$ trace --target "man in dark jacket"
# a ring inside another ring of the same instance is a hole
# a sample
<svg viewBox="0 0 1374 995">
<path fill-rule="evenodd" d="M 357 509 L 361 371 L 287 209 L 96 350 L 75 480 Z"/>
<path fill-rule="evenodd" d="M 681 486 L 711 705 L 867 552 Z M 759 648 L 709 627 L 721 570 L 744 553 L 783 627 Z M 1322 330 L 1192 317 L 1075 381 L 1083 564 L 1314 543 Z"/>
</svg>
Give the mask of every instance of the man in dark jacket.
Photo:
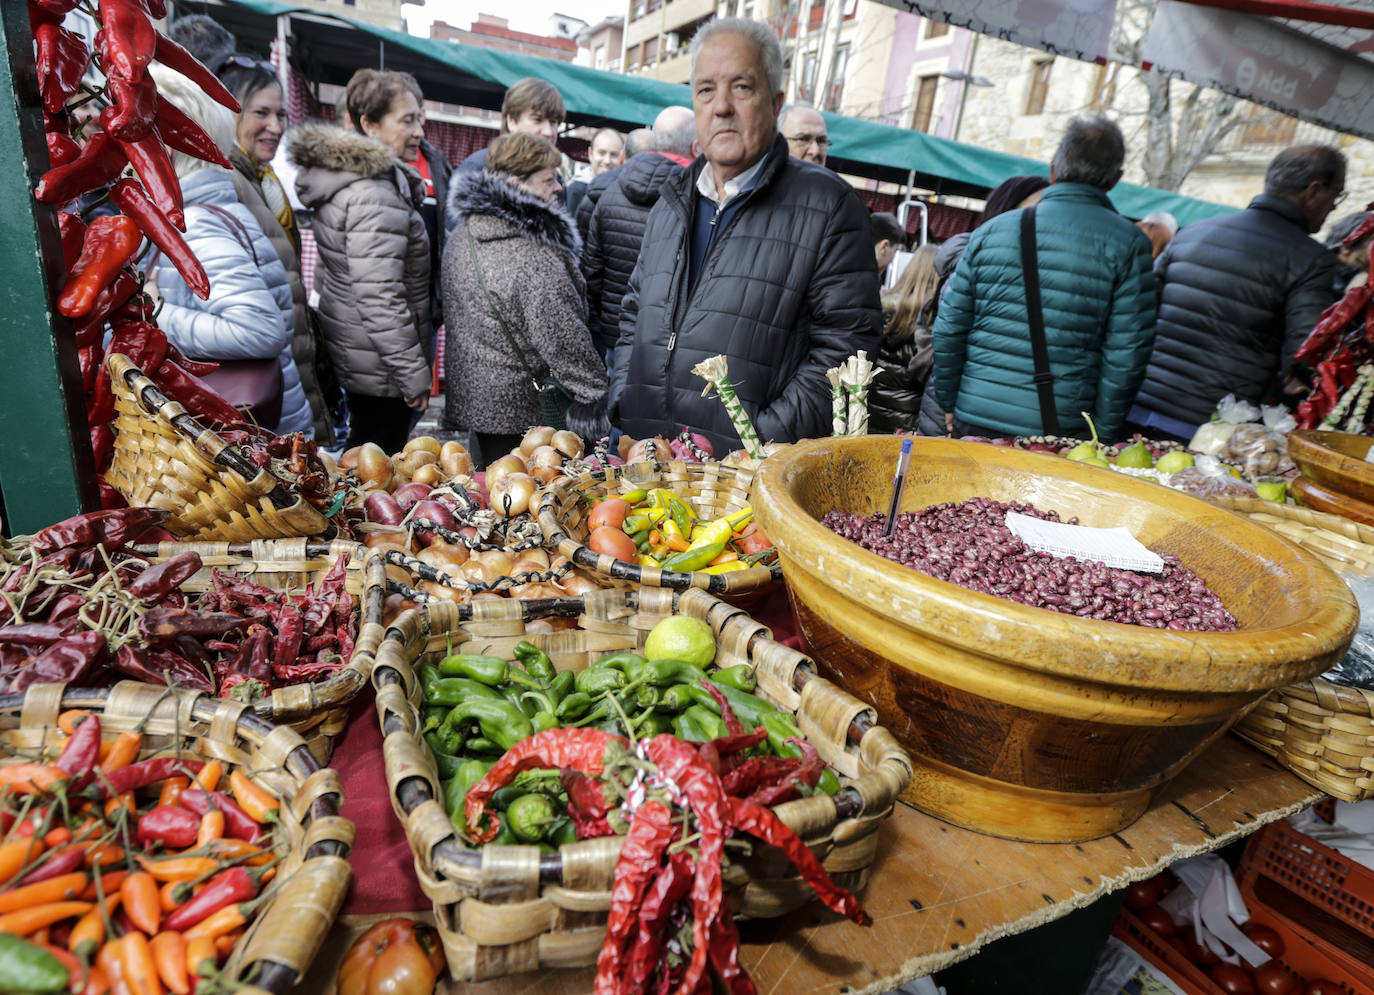
<svg viewBox="0 0 1374 995">
<path fill-rule="evenodd" d="M 1343 197 L 1347 163 L 1339 150 L 1323 146 L 1297 146 L 1278 153 L 1267 169 L 1264 193 L 1254 199 L 1244 211 L 1191 224 L 1179 231 L 1156 261 L 1154 271 L 1161 290 L 1155 347 L 1130 420 L 1146 434 L 1189 441 L 1198 425 L 1209 420 L 1219 401 L 1228 394 L 1255 404 L 1268 400 L 1281 369 L 1311 331 L 1323 310 L 1334 301 L 1335 262 L 1330 252 L 1310 236 Z"/>
<path fill-rule="evenodd" d="M 582 256 L 582 270 L 587 282 L 588 324 L 598 348 L 604 355 L 613 350 L 618 338 L 621 303 L 638 258 L 649 211 L 658 200 L 663 184 L 688 166 L 696 133 L 693 113 L 688 107 L 666 107 L 656 118 L 653 131 L 656 149 L 635 155 L 615 172 L 617 178 L 600 198 L 590 220 Z"/>
<path fill-rule="evenodd" d="M 585 187 L 574 208 L 571 198 L 568 209 L 574 216 L 584 247 L 588 236 L 592 214 L 602 195 L 618 180 L 622 166 L 617 166 L 594 177 Z M 624 147 L 625 160 L 654 149 L 654 132 L 649 128 L 636 128 L 627 135 Z"/>
<path fill-rule="evenodd" d="M 691 371 L 699 362 L 722 353 L 728 359 L 730 379 L 761 440 L 783 442 L 830 434 L 832 394 L 824 373 L 861 349 L 875 353 L 880 329 L 877 276 L 867 211 L 852 188 L 829 170 L 791 157 L 775 123 L 782 103 L 782 55 L 776 33 L 765 22 L 728 18 L 711 21 L 694 36 L 691 47 L 692 100 L 702 158 L 666 184 L 645 225 L 642 253 L 622 305 L 609 404 L 611 420 L 634 438 L 676 433 L 685 425 L 704 433 L 719 454 L 738 448 L 741 441 L 720 399 L 702 397 L 705 383 Z"/>
<path fill-rule="evenodd" d="M 1155 302 L 1149 239 L 1134 225 L 1116 212 L 1106 194 L 1121 178 L 1126 147 L 1120 129 L 1105 116 L 1071 121 L 1051 163 L 1051 183 L 1034 209 L 1034 241 L 1053 407 L 1062 434 L 1087 435 L 1083 412 L 1091 414 L 1100 433 L 1108 442 L 1118 439 L 1144 372 L 1154 338 Z M 1012 211 L 979 227 L 973 234 L 941 301 L 933 332 L 936 395 L 955 433 L 998 436 L 1045 433 L 1032 349 L 1022 250 L 1023 211 Z"/>
</svg>

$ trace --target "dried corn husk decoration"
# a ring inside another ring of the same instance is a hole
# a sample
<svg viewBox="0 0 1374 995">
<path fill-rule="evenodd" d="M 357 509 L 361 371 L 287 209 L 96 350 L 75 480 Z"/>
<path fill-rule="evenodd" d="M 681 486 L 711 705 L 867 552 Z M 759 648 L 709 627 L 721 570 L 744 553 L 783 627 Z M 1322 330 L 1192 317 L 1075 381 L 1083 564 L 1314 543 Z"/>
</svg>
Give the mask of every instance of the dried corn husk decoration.
<svg viewBox="0 0 1374 995">
<path fill-rule="evenodd" d="M 728 360 L 723 354 L 699 362 L 691 371 L 709 382 L 702 392 L 703 397 L 709 396 L 712 386 L 716 390 L 740 437 L 744 447 L 753 458 L 762 458 L 762 445 L 747 413 L 736 395 L 733 387 L 728 378 Z"/>
<path fill-rule="evenodd" d="M 1374 366 L 1367 364 L 1359 367 L 1354 381 L 1341 397 L 1336 405 L 1322 421 L 1319 427 L 1323 429 L 1336 429 L 1347 412 L 1352 412 L 1344 427 L 1347 432 L 1359 433 L 1363 425 L 1363 420 L 1369 404 L 1369 394 L 1374 388 Z"/>
<path fill-rule="evenodd" d="M 848 434 L 847 410 L 848 405 L 846 392 L 842 380 L 842 367 L 836 367 L 826 371 L 826 376 L 832 386 L 832 436 L 842 437 Z"/>
<path fill-rule="evenodd" d="M 841 382 L 847 394 L 847 434 L 851 436 L 862 436 L 867 434 L 869 415 L 867 400 L 868 387 L 876 375 L 876 367 L 867 357 L 865 351 L 861 350 L 856 355 L 849 358 L 841 367 Z"/>
</svg>

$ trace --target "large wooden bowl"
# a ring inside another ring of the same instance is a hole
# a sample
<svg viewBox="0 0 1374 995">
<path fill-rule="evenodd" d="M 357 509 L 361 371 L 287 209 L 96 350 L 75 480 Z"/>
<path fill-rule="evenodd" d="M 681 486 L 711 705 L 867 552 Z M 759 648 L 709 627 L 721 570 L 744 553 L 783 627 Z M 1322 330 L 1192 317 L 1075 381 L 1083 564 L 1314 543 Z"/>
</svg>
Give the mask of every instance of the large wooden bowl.
<svg viewBox="0 0 1374 995">
<path fill-rule="evenodd" d="M 1065 842 L 1095 838 L 1121 830 L 1144 812 L 1155 789 L 1166 783 L 1270 689 L 1318 675 L 1345 652 L 1357 626 L 1358 610 L 1351 592 L 1333 572 L 1288 540 L 1221 507 L 1145 481 L 1055 457 L 980 444 L 923 438 L 915 440 L 903 511 L 983 495 L 1000 501 L 1021 500 L 1092 526 L 1125 526 L 1152 550 L 1175 554 L 1209 584 L 1242 626 L 1229 634 L 1172 632 L 1085 619 L 1029 607 L 942 582 L 873 554 L 827 530 L 817 520 L 830 509 L 866 514 L 887 510 L 900 440 L 892 436 L 806 441 L 765 462 L 756 483 L 755 508 L 761 525 L 778 547 L 790 596 L 814 658 L 828 676 L 869 703 L 912 755 L 917 771 L 903 798 L 929 814 L 969 828 L 1013 839 Z"/>
<path fill-rule="evenodd" d="M 1326 489 L 1343 494 L 1365 503 L 1374 504 L 1374 464 L 1364 459 L 1374 445 L 1374 438 L 1362 435 L 1320 430 L 1298 430 L 1291 433 L 1288 440 L 1288 453 L 1304 476 Z"/>
<path fill-rule="evenodd" d="M 1290 483 L 1291 490 L 1298 503 L 1314 510 L 1337 515 L 1365 525 L 1374 525 L 1374 505 L 1317 483 L 1305 477 L 1297 477 Z"/>
</svg>

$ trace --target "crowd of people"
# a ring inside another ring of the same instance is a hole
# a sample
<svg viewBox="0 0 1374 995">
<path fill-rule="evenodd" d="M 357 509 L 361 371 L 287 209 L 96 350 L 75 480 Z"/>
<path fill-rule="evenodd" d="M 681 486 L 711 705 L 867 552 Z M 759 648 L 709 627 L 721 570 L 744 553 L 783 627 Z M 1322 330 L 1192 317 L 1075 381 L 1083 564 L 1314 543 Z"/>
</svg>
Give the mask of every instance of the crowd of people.
<svg viewBox="0 0 1374 995">
<path fill-rule="evenodd" d="M 148 287 L 162 302 L 158 320 L 178 349 L 259 379 L 252 413 L 275 432 L 306 432 L 330 448 L 371 442 L 398 451 L 430 400 L 438 332 L 443 331 L 444 430 L 465 434 L 480 464 L 508 452 L 531 423 L 560 422 L 585 437 L 674 435 L 688 426 L 723 453 L 741 446 L 733 423 L 693 370 L 704 358 L 725 354 L 736 392 L 764 441 L 786 442 L 829 433 L 831 388 L 825 373 L 862 349 L 877 360 L 869 431 L 961 436 L 1086 435 L 1085 413 L 1109 442 L 1133 433 L 1186 441 L 1226 393 L 1251 402 L 1293 401 L 1305 384 L 1288 360 L 1326 307 L 1366 272 L 1369 247 L 1341 244 L 1366 214 L 1341 217 L 1323 243 L 1312 238 L 1344 197 L 1345 158 L 1333 147 L 1288 148 L 1269 164 L 1264 191 L 1245 210 L 1180 227 L 1169 214 L 1127 221 L 1107 196 L 1124 172 L 1127 150 L 1119 127 L 1101 115 L 1071 122 L 1044 176 L 1014 176 L 989 193 L 977 228 L 907 254 L 908 231 L 892 214 L 870 213 L 852 186 L 826 166 L 830 143 L 824 115 L 805 105 L 783 105 L 783 51 L 766 23 L 725 17 L 706 24 L 691 41 L 691 106 L 671 106 L 628 136 L 604 127 L 591 137 L 587 175 L 567 185 L 558 140 L 567 109 L 550 82 L 528 77 L 506 90 L 498 138 L 453 167 L 425 138 L 424 94 L 406 72 L 359 69 L 330 121 L 287 128 L 282 89 L 272 65 L 238 51 L 232 35 L 204 15 L 175 21 L 172 34 L 220 76 L 242 106 L 236 119 L 175 73 L 156 67 L 159 92 L 200 124 L 233 161 L 232 172 L 175 155 L 186 204 L 187 238 L 211 277 L 211 299 L 198 301 L 172 267 L 154 259 Z M 308 222 L 318 253 L 314 288 L 302 281 L 301 225 Z M 280 179 L 282 144 L 294 178 Z"/>
</svg>

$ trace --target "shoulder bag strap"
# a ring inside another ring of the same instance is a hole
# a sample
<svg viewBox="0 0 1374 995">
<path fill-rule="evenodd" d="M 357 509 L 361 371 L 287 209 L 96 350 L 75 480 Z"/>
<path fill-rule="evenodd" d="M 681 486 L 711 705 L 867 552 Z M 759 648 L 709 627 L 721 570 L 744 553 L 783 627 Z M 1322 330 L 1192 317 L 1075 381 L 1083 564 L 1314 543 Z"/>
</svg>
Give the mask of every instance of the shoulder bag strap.
<svg viewBox="0 0 1374 995">
<path fill-rule="evenodd" d="M 1026 302 L 1035 374 L 1033 378 L 1037 391 L 1042 420 L 1042 431 L 1049 435 L 1059 435 L 1060 431 L 1053 388 L 1053 376 L 1049 362 L 1041 298 L 1036 245 L 1035 206 L 1021 210 L 1020 243 Z"/>
<path fill-rule="evenodd" d="M 249 254 L 253 260 L 255 266 L 261 267 L 261 263 L 253 245 L 251 237 L 243 222 L 227 210 L 214 205 L 204 204 L 194 205 L 210 212 L 220 218 L 230 230 L 231 234 Z"/>
<path fill-rule="evenodd" d="M 511 347 L 537 393 L 542 390 L 542 385 L 525 358 L 514 337 L 497 308 L 486 285 L 478 257 L 474 238 L 466 221 L 463 227 L 474 269 L 483 293 L 487 300 L 489 311 L 496 320 L 507 338 Z"/>
</svg>

